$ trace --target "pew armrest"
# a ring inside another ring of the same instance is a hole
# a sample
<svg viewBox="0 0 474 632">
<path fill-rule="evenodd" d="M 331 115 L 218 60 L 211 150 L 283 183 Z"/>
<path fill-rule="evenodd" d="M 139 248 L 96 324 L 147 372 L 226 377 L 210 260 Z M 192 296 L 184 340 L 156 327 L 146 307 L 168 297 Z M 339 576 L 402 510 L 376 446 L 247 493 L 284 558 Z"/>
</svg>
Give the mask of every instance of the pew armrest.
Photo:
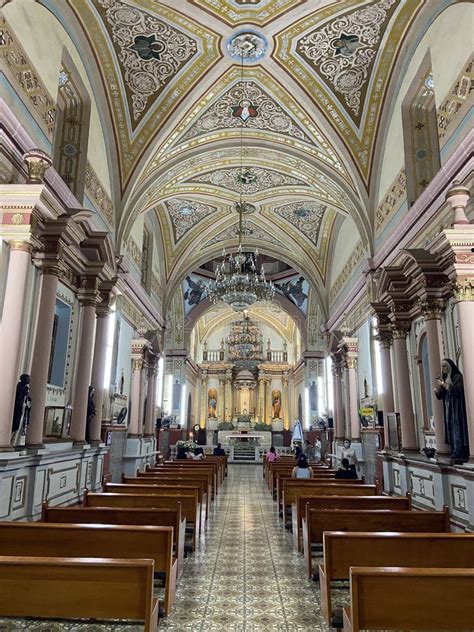
<svg viewBox="0 0 474 632">
<path fill-rule="evenodd" d="M 351 606 L 347 606 L 343 608 L 343 622 L 344 626 L 343 628 L 344 632 L 358 632 L 358 630 L 354 629 L 352 625 L 351 618 Z"/>
<path fill-rule="evenodd" d="M 331 623 L 332 612 L 331 603 L 331 589 L 330 582 L 324 570 L 324 565 L 320 563 L 319 567 L 320 597 L 321 595 L 321 609 L 324 617 L 329 626 Z"/>
<path fill-rule="evenodd" d="M 158 628 L 158 622 L 159 602 L 159 598 L 153 597 L 152 609 L 150 619 L 150 621 L 145 621 L 145 632 L 156 632 Z"/>
</svg>

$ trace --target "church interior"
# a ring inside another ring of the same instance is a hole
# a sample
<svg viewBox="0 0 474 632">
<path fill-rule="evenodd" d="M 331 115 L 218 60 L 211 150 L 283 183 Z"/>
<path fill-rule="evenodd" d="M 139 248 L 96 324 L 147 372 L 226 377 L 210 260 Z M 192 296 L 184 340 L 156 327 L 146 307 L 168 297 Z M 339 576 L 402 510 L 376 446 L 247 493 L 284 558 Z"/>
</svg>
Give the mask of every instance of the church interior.
<svg viewBox="0 0 474 632">
<path fill-rule="evenodd" d="M 474 7 L 470 1 L 441 0 L 0 0 L 0 629 L 10 632 L 260 631 L 473 630 L 474 624 L 474 211 L 471 192 L 474 185 Z"/>
</svg>

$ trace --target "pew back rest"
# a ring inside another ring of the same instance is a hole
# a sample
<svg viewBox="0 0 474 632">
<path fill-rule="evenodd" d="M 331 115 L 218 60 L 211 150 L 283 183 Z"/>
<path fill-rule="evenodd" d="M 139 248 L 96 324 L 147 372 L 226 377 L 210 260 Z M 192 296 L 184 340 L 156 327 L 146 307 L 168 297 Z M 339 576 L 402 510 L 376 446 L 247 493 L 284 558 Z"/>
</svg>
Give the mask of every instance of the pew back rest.
<svg viewBox="0 0 474 632">
<path fill-rule="evenodd" d="M 282 500 L 285 506 L 295 503 L 297 498 L 311 490 L 312 495 L 325 496 L 333 495 L 354 496 L 376 495 L 376 485 L 366 485 L 349 480 L 345 483 L 337 482 L 323 482 L 311 479 L 306 480 L 296 479 L 284 479 L 282 483 Z"/>
<path fill-rule="evenodd" d="M 200 482 L 192 483 L 191 482 L 184 484 L 176 482 L 171 485 L 166 482 L 160 484 L 156 480 L 154 484 L 126 483 L 116 484 L 118 483 L 106 483 L 104 491 L 110 493 L 121 493 L 148 494 L 165 492 L 170 491 L 174 492 L 178 491 L 193 492 L 197 490 L 200 500 L 202 503 L 203 493 L 202 487 Z"/>
<path fill-rule="evenodd" d="M 441 512 L 427 511 L 369 510 L 348 510 L 344 509 L 328 510 L 315 510 L 307 507 L 306 517 L 310 542 L 322 542 L 324 531 L 360 531 L 361 527 L 368 532 L 385 532 L 389 531 L 410 532 L 450 532 L 448 508 Z"/>
<path fill-rule="evenodd" d="M 59 618 L 135 619 L 147 621 L 147 630 L 155 629 L 150 624 L 153 608 L 153 561 L 148 559 L 65 558 L 9 557 L 0 558 L 0 583 L 2 587 L 2 599 L 0 599 L 0 616 Z"/>
<path fill-rule="evenodd" d="M 309 489 L 307 494 L 299 496 L 297 500 L 298 503 L 299 515 L 304 517 L 307 502 L 311 509 L 363 509 L 372 510 L 376 509 L 411 510 L 411 497 L 369 496 L 319 496 L 313 495 Z"/>
<path fill-rule="evenodd" d="M 60 555 L 64 557 L 102 557 L 136 559 L 153 559 L 156 571 L 165 571 L 172 566 L 173 552 L 173 527 L 137 526 L 121 525 L 45 523 L 36 522 L 24 523 L 0 522 L 0 555 L 9 556 L 53 557 Z"/>
<path fill-rule="evenodd" d="M 389 567 L 370 568 L 366 567 L 352 567 L 351 572 L 351 607 L 344 610 L 344 629 L 353 631 L 394 629 L 399 630 L 471 630 L 474 619 L 474 569 L 456 569 Z"/>
<path fill-rule="evenodd" d="M 396 566 L 455 568 L 474 567 L 474 534 L 450 533 L 418 533 L 378 532 L 374 533 L 360 532 L 326 532 L 323 537 L 324 569 L 329 581 L 349 579 L 350 566 Z"/>
</svg>

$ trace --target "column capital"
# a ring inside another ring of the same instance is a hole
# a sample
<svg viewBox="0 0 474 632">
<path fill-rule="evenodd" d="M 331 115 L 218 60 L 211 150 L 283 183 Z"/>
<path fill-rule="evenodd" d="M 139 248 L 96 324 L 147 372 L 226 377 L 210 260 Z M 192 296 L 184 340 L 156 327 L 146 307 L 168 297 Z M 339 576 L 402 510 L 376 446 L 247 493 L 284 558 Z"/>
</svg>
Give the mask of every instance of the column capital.
<svg viewBox="0 0 474 632">
<path fill-rule="evenodd" d="M 466 301 L 473 302 L 474 300 L 474 276 L 470 277 L 460 277 L 453 283 L 452 287 L 453 295 L 455 302 L 462 302 Z M 474 254 L 473 256 L 473 262 L 474 260 Z"/>
<path fill-rule="evenodd" d="M 100 298 L 98 289 L 99 285 L 99 279 L 97 275 L 93 274 L 85 274 L 80 276 L 79 288 L 77 294 L 77 298 L 82 306 L 96 306 Z"/>
<path fill-rule="evenodd" d="M 375 339 L 379 342 L 381 347 L 385 349 L 390 349 L 392 342 L 393 338 L 391 333 L 387 332 L 382 332 L 376 335 Z"/>
<path fill-rule="evenodd" d="M 144 364 L 144 359 L 139 357 L 136 357 L 132 358 L 132 372 L 139 371 L 143 370 Z"/>
<path fill-rule="evenodd" d="M 27 168 L 28 174 L 28 182 L 36 184 L 43 183 L 46 172 L 52 164 L 52 159 L 48 154 L 38 148 L 27 151 L 23 156 L 23 160 Z"/>
<path fill-rule="evenodd" d="M 444 301 L 440 299 L 433 298 L 429 298 L 425 300 L 420 300 L 420 307 L 425 320 L 440 320 L 444 306 Z"/>
<path fill-rule="evenodd" d="M 33 249 L 31 243 L 27 241 L 23 240 L 12 240 L 9 242 L 10 246 L 10 251 L 14 251 L 14 250 L 18 251 L 27 252 L 31 254 Z"/>
<path fill-rule="evenodd" d="M 352 356 L 346 356 L 346 365 L 349 370 L 358 368 L 357 367 L 357 358 L 358 357 L 350 355 Z"/>
<path fill-rule="evenodd" d="M 411 321 L 397 321 L 392 324 L 393 339 L 406 339 L 411 327 Z"/>
</svg>

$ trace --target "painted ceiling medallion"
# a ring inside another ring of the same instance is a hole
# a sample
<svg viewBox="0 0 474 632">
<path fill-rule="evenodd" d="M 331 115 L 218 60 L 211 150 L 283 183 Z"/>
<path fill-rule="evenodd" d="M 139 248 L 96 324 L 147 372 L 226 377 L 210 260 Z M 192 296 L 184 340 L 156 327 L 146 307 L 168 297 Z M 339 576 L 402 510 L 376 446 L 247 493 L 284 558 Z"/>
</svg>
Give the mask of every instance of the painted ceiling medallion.
<svg viewBox="0 0 474 632">
<path fill-rule="evenodd" d="M 367 90 L 380 43 L 384 35 L 390 20 L 401 0 L 379 0 L 352 11 L 338 16 L 323 26 L 318 26 L 297 42 L 296 52 L 340 98 L 343 106 L 356 123 L 360 123 Z"/>
<path fill-rule="evenodd" d="M 222 129 L 239 129 L 244 122 L 244 128 L 268 131 L 298 139 L 312 144 L 312 141 L 303 130 L 275 99 L 265 92 L 259 83 L 255 81 L 240 81 L 228 90 L 201 115 L 183 137 L 183 140 L 188 140 L 197 136 Z"/>
<path fill-rule="evenodd" d="M 281 217 L 297 228 L 313 243 L 317 245 L 322 220 L 328 207 L 319 203 L 308 201 L 297 201 L 274 208 L 274 212 Z"/>
<path fill-rule="evenodd" d="M 262 59 L 266 54 L 268 46 L 268 42 L 263 34 L 250 31 L 244 31 L 233 35 L 227 40 L 226 47 L 231 58 L 237 61 L 252 62 L 256 62 Z"/>
<path fill-rule="evenodd" d="M 164 203 L 172 222 L 175 239 L 177 243 L 186 233 L 203 219 L 216 211 L 216 207 L 198 202 L 184 199 L 170 199 Z"/>
<path fill-rule="evenodd" d="M 248 195 L 256 193 L 268 189 L 284 186 L 307 186 L 307 183 L 295 177 L 259 167 L 253 167 L 242 172 L 241 168 L 237 168 L 220 169 L 194 177 L 189 181 L 193 182 L 206 183 Z"/>
<path fill-rule="evenodd" d="M 134 123 L 136 126 L 155 99 L 197 52 L 197 42 L 191 37 L 161 20 L 154 15 L 115 0 L 94 0 L 95 5 L 109 33 L 120 64 L 126 88 L 127 96 Z"/>
</svg>

